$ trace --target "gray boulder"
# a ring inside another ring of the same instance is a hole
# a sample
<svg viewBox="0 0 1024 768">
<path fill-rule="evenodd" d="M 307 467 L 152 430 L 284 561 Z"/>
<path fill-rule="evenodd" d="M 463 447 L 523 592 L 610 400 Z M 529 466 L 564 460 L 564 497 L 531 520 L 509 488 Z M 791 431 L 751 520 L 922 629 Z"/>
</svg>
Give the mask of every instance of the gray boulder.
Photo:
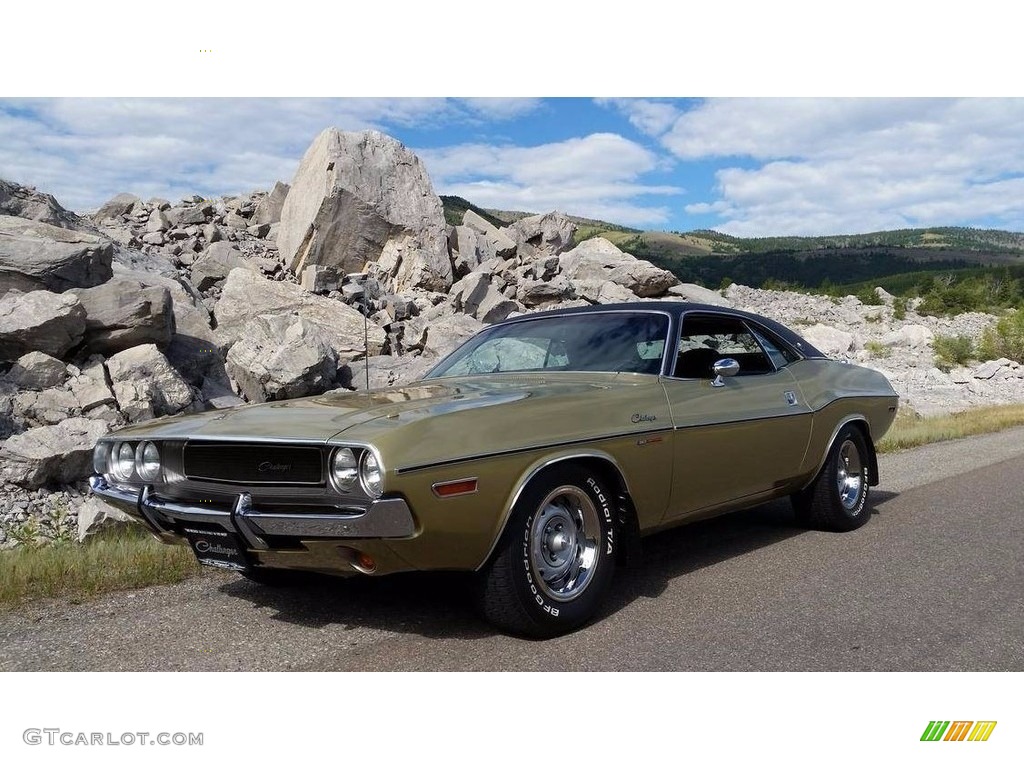
<svg viewBox="0 0 1024 768">
<path fill-rule="evenodd" d="M 149 233 L 162 233 L 171 229 L 171 223 L 165 213 L 160 209 L 156 207 L 150 214 L 147 221 L 146 230 Z"/>
<path fill-rule="evenodd" d="M 283 205 L 276 242 L 280 252 L 296 275 L 311 263 L 337 267 L 340 273 L 361 272 L 367 263 L 378 260 L 389 241 L 401 241 L 401 250 L 390 255 L 391 260 L 414 259 L 417 263 L 408 267 L 396 266 L 393 273 L 402 275 L 402 287 L 412 285 L 423 289 L 445 291 L 451 285 L 452 277 L 442 205 L 420 160 L 399 142 L 376 131 L 343 132 L 331 127 L 320 134 L 305 153 Z"/>
<path fill-rule="evenodd" d="M 89 497 L 78 505 L 77 518 L 77 540 L 82 543 L 89 537 L 108 530 L 129 527 L 135 523 L 132 517 L 96 497 Z"/>
<path fill-rule="evenodd" d="M 856 335 L 819 323 L 802 330 L 801 335 L 815 347 L 827 356 L 843 356 L 853 351 L 859 346 Z"/>
<path fill-rule="evenodd" d="M 189 407 L 193 401 L 193 393 L 187 382 L 181 377 L 155 345 L 149 344 L 135 347 L 118 353 L 107 360 L 106 365 L 119 410 L 133 423 L 164 415 L 172 415 Z"/>
<path fill-rule="evenodd" d="M 95 364 L 91 371 L 87 369 L 80 375 L 71 378 L 69 385 L 70 390 L 77 402 L 78 407 L 84 415 L 93 418 L 92 411 L 99 409 L 104 409 L 104 416 L 111 416 L 110 410 L 116 411 L 116 399 L 106 382 L 104 371 L 102 363 Z"/>
<path fill-rule="evenodd" d="M 513 312 L 523 309 L 517 302 L 507 299 L 493 283 L 492 274 L 476 272 L 468 275 L 453 286 L 451 292 L 451 298 L 455 310 L 476 318 L 485 323 L 494 323 L 505 319 Z"/>
<path fill-rule="evenodd" d="M 973 379 L 986 380 L 991 379 L 1001 372 L 1004 367 L 1012 362 L 1008 359 L 1004 358 L 987 361 L 980 364 L 973 369 L 972 373 Z"/>
<path fill-rule="evenodd" d="M 89 287 L 103 283 L 110 278 L 114 247 L 110 241 L 97 234 L 4 215 L 0 215 L 0 297 L 11 290 L 26 291 L 44 289 L 60 292 L 73 287 Z"/>
<path fill-rule="evenodd" d="M 376 356 L 366 359 L 351 362 L 339 371 L 339 384 L 348 389 L 365 390 L 368 370 L 370 389 L 375 389 L 406 384 L 420 380 L 440 359 L 431 355 L 405 355 L 400 357 L 390 356 Z"/>
<path fill-rule="evenodd" d="M 108 425 L 102 421 L 78 417 L 66 420 L 57 425 L 38 427 L 9 438 L 0 449 L 0 476 L 4 481 L 28 488 L 38 488 L 45 485 L 70 483 L 85 477 L 91 473 L 93 449 L 97 440 L 108 432 Z"/>
<path fill-rule="evenodd" d="M 304 269 L 301 276 L 300 285 L 306 290 L 312 293 L 326 293 L 338 290 L 340 281 L 336 268 L 317 265 L 310 265 Z"/>
<path fill-rule="evenodd" d="M 258 203 L 252 217 L 251 222 L 258 225 L 268 225 L 280 222 L 284 203 L 291 187 L 281 182 L 276 182 L 272 191 Z"/>
<path fill-rule="evenodd" d="M 591 279 L 573 280 L 572 285 L 575 293 L 578 297 L 592 304 L 610 304 L 634 302 L 639 299 L 634 293 L 625 287 L 611 280 Z"/>
<path fill-rule="evenodd" d="M 483 323 L 469 315 L 461 314 L 451 314 L 445 305 L 440 305 L 407 322 L 405 330 L 405 339 L 407 348 L 422 350 L 424 355 L 440 358 L 452 351 L 485 327 Z"/>
<path fill-rule="evenodd" d="M 930 346 L 934 340 L 934 332 L 928 327 L 918 324 L 908 324 L 883 335 L 881 343 L 887 346 L 904 346 L 916 349 L 923 349 Z"/>
<path fill-rule="evenodd" d="M 142 344 L 152 343 L 164 346 L 170 343 L 174 328 L 174 316 L 171 296 L 168 288 L 157 286 L 148 287 L 135 280 L 117 277 L 100 286 L 70 291 L 78 297 L 86 311 L 86 328 L 85 341 L 89 351 L 110 354 Z"/>
<path fill-rule="evenodd" d="M 463 224 L 455 228 L 450 239 L 452 247 L 466 263 L 470 271 L 481 263 L 493 258 L 508 259 L 516 255 L 517 243 L 506 232 L 499 229 L 472 211 L 468 210 L 464 213 Z"/>
<path fill-rule="evenodd" d="M 559 278 L 549 281 L 537 280 L 528 280 L 521 283 L 518 287 L 516 296 L 519 302 L 526 307 L 542 307 L 564 301 L 573 297 L 574 293 L 572 286 L 567 279 Z"/>
<path fill-rule="evenodd" d="M 670 287 L 667 292 L 672 296 L 676 296 L 687 302 L 700 303 L 718 306 L 731 307 L 733 303 L 718 292 L 695 284 L 684 283 Z"/>
<path fill-rule="evenodd" d="M 21 390 L 44 390 L 60 386 L 68 379 L 68 369 L 63 362 L 51 356 L 41 352 L 30 352 L 19 358 L 3 378 Z"/>
<path fill-rule="evenodd" d="M 226 369 L 249 401 L 254 402 L 292 398 L 321 393 L 333 385 L 337 370 L 337 358 L 322 327 L 297 315 L 260 315 L 253 318 L 246 324 L 242 338 L 232 346 L 227 355 Z"/>
<path fill-rule="evenodd" d="M 174 280 L 178 276 L 175 268 L 164 252 L 149 252 L 127 247 L 118 247 L 114 249 L 112 268 L 114 274 L 122 274 L 140 272 L 152 275 L 160 275 Z"/>
<path fill-rule="evenodd" d="M 212 243 L 192 265 L 191 278 L 193 285 L 200 291 L 206 291 L 225 280 L 231 270 L 240 267 L 244 268 L 248 266 L 238 247 L 227 242 Z"/>
<path fill-rule="evenodd" d="M 236 213 L 228 213 L 224 218 L 223 224 L 231 229 L 244 230 L 248 227 L 248 221 L 244 218 Z"/>
<path fill-rule="evenodd" d="M 0 386 L 0 441 L 6 440 L 9 436 L 18 432 L 24 431 L 25 425 L 20 419 L 15 417 L 14 412 L 14 406 L 16 394 Z"/>
<path fill-rule="evenodd" d="M 202 204 L 180 210 L 177 217 L 176 226 L 181 227 L 186 227 L 190 225 L 201 225 L 206 223 L 208 218 L 213 212 L 213 206 L 208 204 Z"/>
<path fill-rule="evenodd" d="M 211 368 L 223 372 L 222 344 L 216 331 L 212 329 L 210 312 L 203 303 L 203 298 L 190 283 L 179 278 L 168 278 L 161 275 L 127 271 L 121 274 L 148 287 L 156 287 L 168 290 L 172 300 L 174 331 L 170 343 L 163 351 L 173 367 L 191 383 L 198 386 Z"/>
<path fill-rule="evenodd" d="M 341 362 L 348 361 L 364 354 L 364 317 L 355 309 L 339 301 L 309 293 L 294 283 L 272 281 L 248 269 L 235 269 L 229 274 L 219 299 L 214 308 L 217 324 L 217 334 L 226 347 L 244 336 L 245 327 L 252 318 L 261 315 L 287 314 L 296 313 L 304 319 L 317 323 L 325 332 L 327 340 Z M 379 354 L 387 337 L 384 330 L 371 321 L 367 326 L 370 355 Z"/>
<path fill-rule="evenodd" d="M 542 255 L 559 255 L 571 247 L 576 229 L 576 225 L 562 213 L 554 212 L 526 217 L 500 230 L 517 244 L 518 255 L 524 258 L 535 258 Z"/>
<path fill-rule="evenodd" d="M 81 229 L 91 227 L 73 213 L 63 208 L 52 195 L 39 192 L 33 188 L 20 185 L 0 179 L 0 214 L 32 220 L 67 229 Z"/>
<path fill-rule="evenodd" d="M 504 259 L 510 258 L 515 255 L 517 245 L 516 241 L 507 234 L 471 210 L 466 210 L 463 217 L 463 226 L 471 229 L 485 238 L 488 243 L 489 249 L 496 257 Z"/>
<path fill-rule="evenodd" d="M 98 210 L 93 216 L 94 221 L 103 221 L 107 219 L 118 219 L 122 216 L 128 214 L 137 203 L 141 202 L 139 198 L 134 195 L 127 193 L 120 193 L 109 200 L 102 206 Z"/>
<path fill-rule="evenodd" d="M 14 400 L 14 414 L 17 419 L 28 426 L 48 425 L 57 424 L 69 418 L 83 414 L 76 398 L 71 392 L 61 389 L 52 388 L 38 392 L 26 391 L 17 395 Z"/>
<path fill-rule="evenodd" d="M 202 232 L 203 236 L 209 245 L 223 240 L 223 234 L 220 228 L 215 224 L 211 223 L 203 227 Z"/>
<path fill-rule="evenodd" d="M 560 268 L 563 274 L 573 281 L 580 280 L 612 281 L 626 288 L 638 297 L 656 297 L 664 295 L 671 287 L 678 284 L 679 280 L 671 273 L 622 251 L 609 241 L 603 238 L 597 237 L 586 240 L 559 257 Z"/>
<path fill-rule="evenodd" d="M 26 294 L 6 296 L 0 300 L 0 360 L 14 360 L 31 351 L 40 351 L 59 359 L 82 340 L 86 325 L 86 312 L 76 295 L 70 294 L 56 294 L 45 291 L 34 291 Z"/>
<path fill-rule="evenodd" d="M 443 256 L 421 247 L 421 240 L 413 235 L 405 235 L 389 240 L 385 245 L 375 266 L 375 272 L 382 277 L 389 278 L 389 284 L 394 291 L 400 292 L 421 289 L 425 290 L 444 291 L 450 287 L 453 275 L 451 264 L 446 249 Z"/>
</svg>

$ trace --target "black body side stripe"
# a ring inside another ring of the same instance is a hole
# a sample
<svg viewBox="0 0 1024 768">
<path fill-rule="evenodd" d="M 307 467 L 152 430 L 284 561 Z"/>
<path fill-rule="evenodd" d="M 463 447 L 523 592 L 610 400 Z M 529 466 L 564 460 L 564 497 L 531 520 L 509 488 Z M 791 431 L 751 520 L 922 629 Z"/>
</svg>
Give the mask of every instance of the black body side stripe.
<svg viewBox="0 0 1024 768">
<path fill-rule="evenodd" d="M 806 416 L 813 416 L 833 404 L 842 400 L 886 397 L 890 395 L 857 395 L 855 396 L 835 398 L 815 410 L 800 411 L 747 418 L 661 428 L 654 430 L 627 432 L 584 438 L 575 440 L 529 446 L 450 459 L 418 465 L 396 468 L 396 474 L 403 474 L 478 460 L 487 459 L 541 450 L 549 450 L 610 440 L 684 430 L 723 426 L 759 421 Z"/>
</svg>

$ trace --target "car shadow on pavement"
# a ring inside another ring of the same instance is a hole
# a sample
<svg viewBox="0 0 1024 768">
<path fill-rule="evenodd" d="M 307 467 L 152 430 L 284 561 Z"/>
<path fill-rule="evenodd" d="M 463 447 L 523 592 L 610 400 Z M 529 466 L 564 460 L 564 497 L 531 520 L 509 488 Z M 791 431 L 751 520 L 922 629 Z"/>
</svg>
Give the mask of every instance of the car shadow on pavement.
<svg viewBox="0 0 1024 768">
<path fill-rule="evenodd" d="M 798 536 L 814 533 L 798 524 L 789 500 L 782 499 L 745 510 L 675 528 L 644 538 L 641 563 L 620 571 L 600 616 L 607 617 L 639 598 L 654 598 L 662 594 L 674 579 Z M 898 494 L 873 489 L 868 508 L 873 518 L 882 513 L 881 506 Z M 819 535 L 844 535 L 825 533 Z"/>
<path fill-rule="evenodd" d="M 501 634 L 478 616 L 474 609 L 472 575 L 461 573 L 413 573 L 374 578 L 349 578 L 297 572 L 284 586 L 268 586 L 252 583 L 241 577 L 218 587 L 222 593 L 274 611 L 272 619 L 312 628 L 338 625 L 441 638 L 473 639 Z M 608 617 L 638 599 L 661 596 L 673 579 L 806 533 L 807 529 L 797 526 L 790 502 L 781 500 L 746 510 L 676 528 L 644 538 L 642 556 L 637 564 L 620 570 L 598 618 Z M 874 490 L 870 505 L 872 516 L 880 514 L 881 505 L 898 494 Z"/>
<path fill-rule="evenodd" d="M 249 582 L 243 577 L 218 587 L 223 594 L 248 601 L 255 606 L 274 610 L 273 619 L 313 628 L 335 625 L 374 629 L 439 638 L 471 638 L 491 636 L 496 631 L 480 619 L 474 611 L 471 577 L 466 573 L 421 573 L 399 574 L 377 578 L 342 577 L 297 572 L 285 585 L 269 586 Z"/>
</svg>

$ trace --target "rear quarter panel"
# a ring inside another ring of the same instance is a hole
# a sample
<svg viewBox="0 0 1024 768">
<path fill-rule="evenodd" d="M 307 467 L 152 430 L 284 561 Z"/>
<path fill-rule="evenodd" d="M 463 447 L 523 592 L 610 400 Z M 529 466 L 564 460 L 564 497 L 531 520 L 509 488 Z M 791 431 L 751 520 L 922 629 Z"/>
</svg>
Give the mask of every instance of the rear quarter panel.
<svg viewBox="0 0 1024 768">
<path fill-rule="evenodd" d="M 800 360 L 789 367 L 812 414 L 811 434 L 802 468 L 808 479 L 812 478 L 823 462 L 837 429 L 845 421 L 855 417 L 867 422 L 871 441 L 878 441 L 888 430 L 894 420 L 899 398 L 883 374 L 870 369 L 827 359 Z"/>
</svg>

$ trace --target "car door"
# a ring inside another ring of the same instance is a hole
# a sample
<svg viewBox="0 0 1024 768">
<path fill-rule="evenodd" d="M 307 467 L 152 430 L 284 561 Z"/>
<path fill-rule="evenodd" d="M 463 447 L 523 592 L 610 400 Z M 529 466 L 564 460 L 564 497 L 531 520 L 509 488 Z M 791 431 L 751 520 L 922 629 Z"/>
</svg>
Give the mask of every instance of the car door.
<svg viewBox="0 0 1024 768">
<path fill-rule="evenodd" d="M 709 312 L 690 312 L 682 317 L 674 374 L 665 378 L 665 387 L 673 422 L 673 484 L 667 518 L 693 515 L 763 496 L 791 483 L 798 475 L 810 434 L 811 414 L 787 365 L 799 356 L 767 329 L 754 325 L 741 316 Z M 739 363 L 738 374 L 716 378 L 712 370 L 716 360 L 733 359 Z"/>
</svg>

